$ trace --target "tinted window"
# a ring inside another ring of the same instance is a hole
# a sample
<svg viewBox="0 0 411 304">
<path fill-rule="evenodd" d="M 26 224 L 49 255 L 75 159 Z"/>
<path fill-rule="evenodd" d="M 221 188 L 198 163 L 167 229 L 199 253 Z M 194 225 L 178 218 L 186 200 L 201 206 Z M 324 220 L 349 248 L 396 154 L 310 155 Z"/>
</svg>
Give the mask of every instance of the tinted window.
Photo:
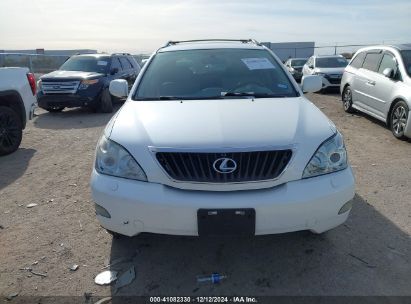
<svg viewBox="0 0 411 304">
<path fill-rule="evenodd" d="M 308 60 L 304 59 L 293 59 L 295 60 L 291 60 L 291 65 L 292 67 L 297 66 L 303 66 L 306 62 Z"/>
<path fill-rule="evenodd" d="M 384 54 L 378 70 L 378 72 L 382 74 L 383 72 L 386 68 L 390 68 L 393 69 L 395 75 L 397 71 L 397 64 L 395 59 L 392 55 L 386 54 Z"/>
<path fill-rule="evenodd" d="M 377 71 L 382 55 L 379 53 L 367 53 L 362 67 L 365 69 L 367 69 L 373 71 Z"/>
<path fill-rule="evenodd" d="M 123 68 L 125 70 L 133 68 L 129 61 L 124 57 L 120 57 L 120 61 Z"/>
<path fill-rule="evenodd" d="M 134 96 L 135 99 L 158 99 L 162 97 L 181 99 L 212 98 L 219 98 L 228 93 L 252 93 L 259 97 L 290 97 L 297 96 L 297 92 L 280 66 L 268 51 L 264 50 L 236 49 L 212 49 L 210 50 L 189 50 L 158 53 L 150 63 Z"/>
<path fill-rule="evenodd" d="M 341 57 L 326 57 L 324 58 L 317 58 L 316 61 L 316 67 L 321 68 L 334 68 L 343 67 L 347 66 L 348 62 L 345 58 Z"/>
<path fill-rule="evenodd" d="M 404 63 L 404 67 L 408 75 L 411 77 L 411 50 L 404 50 L 406 51 L 401 51 L 401 55 Z"/>
<path fill-rule="evenodd" d="M 89 72 L 106 73 L 108 67 L 109 57 L 105 57 L 83 56 L 73 56 L 64 63 L 60 68 L 60 70 L 71 71 L 82 71 Z"/>
<path fill-rule="evenodd" d="M 114 57 L 112 61 L 111 68 L 111 69 L 116 68 L 117 68 L 119 72 L 120 70 L 121 72 L 122 68 L 120 64 L 119 59 L 116 57 Z"/>
<path fill-rule="evenodd" d="M 351 61 L 350 66 L 351 66 L 355 68 L 361 68 L 363 64 L 366 53 L 364 52 L 360 52 L 362 53 L 357 54 L 353 60 Z"/>
</svg>

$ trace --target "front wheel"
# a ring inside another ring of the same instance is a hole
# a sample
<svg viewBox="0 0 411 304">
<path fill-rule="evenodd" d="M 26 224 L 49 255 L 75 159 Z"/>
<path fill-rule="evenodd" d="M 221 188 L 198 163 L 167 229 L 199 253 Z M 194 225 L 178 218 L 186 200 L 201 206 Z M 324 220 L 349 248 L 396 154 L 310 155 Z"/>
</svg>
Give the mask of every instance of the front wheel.
<svg viewBox="0 0 411 304">
<path fill-rule="evenodd" d="M 354 110 L 352 106 L 352 92 L 350 87 L 348 86 L 344 88 L 342 95 L 343 107 L 345 112 L 349 113 L 353 113 L 354 111 Z"/>
<path fill-rule="evenodd" d="M 18 115 L 15 111 L 8 107 L 0 106 L 0 155 L 4 155 L 9 154 L 17 150 L 21 142 L 22 138 L 22 121 Z"/>
<path fill-rule="evenodd" d="M 399 139 L 404 140 L 407 138 L 404 134 L 406 125 L 407 123 L 409 113 L 409 109 L 407 103 L 403 101 L 400 101 L 395 104 L 391 113 L 390 123 L 390 127 L 392 132 L 395 137 Z"/>
<path fill-rule="evenodd" d="M 104 89 L 104 90 L 101 95 L 99 107 L 99 111 L 103 113 L 111 113 L 113 110 L 113 104 L 111 95 L 108 89 Z"/>
</svg>

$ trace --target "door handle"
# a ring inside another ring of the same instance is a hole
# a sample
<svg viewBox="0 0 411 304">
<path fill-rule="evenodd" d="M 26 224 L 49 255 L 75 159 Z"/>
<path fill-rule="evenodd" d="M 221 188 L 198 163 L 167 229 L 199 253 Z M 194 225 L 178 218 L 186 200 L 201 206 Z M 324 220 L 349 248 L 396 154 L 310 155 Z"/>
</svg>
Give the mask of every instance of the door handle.
<svg viewBox="0 0 411 304">
<path fill-rule="evenodd" d="M 366 82 L 366 84 L 371 86 L 375 86 L 376 82 L 374 81 L 369 80 L 369 81 Z"/>
</svg>

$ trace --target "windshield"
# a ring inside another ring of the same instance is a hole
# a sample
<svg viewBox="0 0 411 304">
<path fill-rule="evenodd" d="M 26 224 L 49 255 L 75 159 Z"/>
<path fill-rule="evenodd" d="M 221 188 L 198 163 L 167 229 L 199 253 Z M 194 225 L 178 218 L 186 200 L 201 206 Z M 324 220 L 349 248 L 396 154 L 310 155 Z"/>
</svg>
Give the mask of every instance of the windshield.
<svg viewBox="0 0 411 304">
<path fill-rule="evenodd" d="M 150 63 L 132 99 L 138 100 L 157 99 L 203 99 L 224 98 L 224 96 L 253 96 L 257 98 L 261 97 L 291 97 L 298 96 L 297 92 L 283 70 L 269 52 L 265 50 L 237 49 L 210 49 L 206 50 L 187 50 L 158 53 Z"/>
<path fill-rule="evenodd" d="M 316 61 L 316 67 L 321 68 L 331 68 L 346 67 L 348 63 L 348 62 L 345 58 L 339 57 L 326 57 L 324 58 L 317 58 Z"/>
<path fill-rule="evenodd" d="M 106 73 L 108 65 L 109 60 L 108 56 L 104 57 L 84 56 L 74 56 L 67 60 L 60 68 L 60 70 L 71 71 L 97 72 L 98 73 Z"/>
<path fill-rule="evenodd" d="M 401 51 L 402 58 L 404 63 L 404 67 L 409 77 L 410 76 L 411 78 L 411 50 L 404 50 L 406 51 Z"/>
<path fill-rule="evenodd" d="M 307 59 L 295 59 L 291 61 L 291 66 L 293 67 L 298 66 L 302 66 L 306 63 Z"/>
</svg>

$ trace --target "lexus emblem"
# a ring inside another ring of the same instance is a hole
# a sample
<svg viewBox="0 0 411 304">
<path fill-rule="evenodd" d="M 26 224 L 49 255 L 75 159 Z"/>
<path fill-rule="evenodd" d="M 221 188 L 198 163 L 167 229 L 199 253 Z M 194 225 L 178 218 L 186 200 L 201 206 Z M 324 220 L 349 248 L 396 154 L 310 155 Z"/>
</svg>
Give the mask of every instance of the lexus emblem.
<svg viewBox="0 0 411 304">
<path fill-rule="evenodd" d="M 219 173 L 226 174 L 234 172 L 237 168 L 237 164 L 233 159 L 229 158 L 220 158 L 216 160 L 215 160 L 213 164 L 213 167 L 215 171 Z"/>
</svg>

